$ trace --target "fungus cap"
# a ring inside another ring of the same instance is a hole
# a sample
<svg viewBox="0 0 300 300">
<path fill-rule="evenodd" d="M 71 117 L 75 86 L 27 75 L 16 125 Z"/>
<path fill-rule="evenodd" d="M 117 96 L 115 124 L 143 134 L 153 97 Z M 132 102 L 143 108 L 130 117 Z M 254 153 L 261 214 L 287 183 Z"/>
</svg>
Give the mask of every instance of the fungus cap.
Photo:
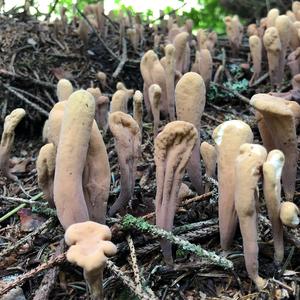
<svg viewBox="0 0 300 300">
<path fill-rule="evenodd" d="M 294 228 L 298 226 L 300 221 L 299 218 L 299 210 L 298 206 L 295 203 L 288 201 L 281 203 L 280 212 L 280 218 L 282 223 L 287 226 L 290 227 Z"/>
</svg>

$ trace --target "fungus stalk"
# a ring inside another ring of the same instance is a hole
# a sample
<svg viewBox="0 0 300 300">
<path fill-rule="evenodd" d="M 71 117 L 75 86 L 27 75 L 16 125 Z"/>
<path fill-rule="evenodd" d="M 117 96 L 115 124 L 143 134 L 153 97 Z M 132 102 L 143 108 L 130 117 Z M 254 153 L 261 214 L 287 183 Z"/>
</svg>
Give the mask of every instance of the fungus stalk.
<svg viewBox="0 0 300 300">
<path fill-rule="evenodd" d="M 215 148 L 217 153 L 218 179 L 219 201 L 218 206 L 220 234 L 220 240 L 222 249 L 227 250 L 229 249 L 232 243 L 237 224 L 237 217 L 234 202 L 234 193 L 236 184 L 235 163 L 236 158 L 238 155 L 240 146 L 245 143 L 251 143 L 253 140 L 253 134 L 250 127 L 244 122 L 237 120 L 231 120 L 223 123 L 216 128 L 213 133 L 213 138 L 216 144 Z"/>
<path fill-rule="evenodd" d="M 13 175 L 10 170 L 9 161 L 10 156 L 14 141 L 15 135 L 15 129 L 20 122 L 26 114 L 25 110 L 21 108 L 18 108 L 14 110 L 8 115 L 5 118 L 3 129 L 0 146 L 0 172 L 6 177 L 11 180 L 16 181 L 18 180 L 17 176 Z"/>
<path fill-rule="evenodd" d="M 115 140 L 115 146 L 117 151 L 120 168 L 121 178 L 120 193 L 117 199 L 110 209 L 109 211 L 109 215 L 112 216 L 117 212 L 125 208 L 132 196 L 133 196 L 135 183 L 136 169 L 138 159 L 140 156 L 140 147 L 141 139 L 139 127 L 137 123 L 130 115 L 120 112 L 116 112 L 109 115 L 109 126 Z"/>
<path fill-rule="evenodd" d="M 272 227 L 272 231 L 274 243 L 275 256 L 274 254 L 275 263 L 280 264 L 283 260 L 284 255 L 283 232 L 283 227 L 280 218 L 281 191 L 281 178 L 282 170 L 284 163 L 284 154 L 279 150 L 272 150 L 268 155 L 266 162 L 263 165 L 263 169 L 264 181 L 263 186 L 264 196 L 266 203 L 268 213 Z"/>
<path fill-rule="evenodd" d="M 251 54 L 253 65 L 253 69 L 254 71 L 252 77 L 250 81 L 250 85 L 251 85 L 258 79 L 261 72 L 262 51 L 262 43 L 260 38 L 256 35 L 252 35 L 249 39 L 250 52 Z"/>
<path fill-rule="evenodd" d="M 91 221 L 86 222 L 78 223 L 72 225 L 65 231 L 65 238 L 66 244 L 70 247 L 67 253 L 67 260 L 71 263 L 75 264 L 83 268 L 85 278 L 90 294 L 92 300 L 104 300 L 103 285 L 103 272 L 108 256 L 114 256 L 117 252 L 117 248 L 111 241 L 111 234 L 110 230 L 106 225 L 102 225 Z"/>
<path fill-rule="evenodd" d="M 153 129 L 153 134 L 154 138 L 157 136 L 158 132 L 159 125 L 160 119 L 160 110 L 161 94 L 161 90 L 160 86 L 156 84 L 152 84 L 149 88 L 149 96 L 152 114 L 153 116 L 153 124 L 154 122 Z"/>
<path fill-rule="evenodd" d="M 238 216 L 240 228 L 243 239 L 243 247 L 247 272 L 248 272 L 249 276 L 255 283 L 259 290 L 265 287 L 266 281 L 258 275 L 258 247 L 257 238 L 258 240 L 257 226 L 256 198 L 258 198 L 257 184 L 260 177 L 261 168 L 267 156 L 267 151 L 263 146 L 245 143 L 240 148 L 240 152 L 236 159 L 235 166 L 236 179 L 235 192 L 235 206 Z"/>
<path fill-rule="evenodd" d="M 133 117 L 138 124 L 141 132 L 142 132 L 143 124 L 143 94 L 138 90 L 137 90 L 134 95 L 133 98 Z"/>
<path fill-rule="evenodd" d="M 167 90 L 168 108 L 169 117 L 170 121 L 174 121 L 175 119 L 175 48 L 172 44 L 168 44 L 165 48 L 166 66 L 166 86 Z"/>
<path fill-rule="evenodd" d="M 178 120 L 180 120 L 192 123 L 198 131 L 198 137 L 197 143 L 193 151 L 190 159 L 187 166 L 187 171 L 191 180 L 193 186 L 196 190 L 199 195 L 203 193 L 202 177 L 201 166 L 201 161 L 199 149 L 200 147 L 200 135 L 201 119 L 205 104 L 206 99 L 205 95 L 206 91 L 204 82 L 201 76 L 194 72 L 189 72 L 184 74 L 177 84 L 175 89 L 176 105 L 177 116 Z"/>
<path fill-rule="evenodd" d="M 65 107 L 63 119 L 60 130 L 56 159 L 56 167 L 54 179 L 54 200 L 60 222 L 66 230 L 72 224 L 89 220 L 89 216 L 87 207 L 85 201 L 82 184 L 82 176 L 86 160 L 88 148 L 95 111 L 95 102 L 93 97 L 90 93 L 80 90 L 71 95 L 65 103 Z"/>
<path fill-rule="evenodd" d="M 170 231 L 172 230 L 173 222 L 178 200 L 178 194 L 185 168 L 197 139 L 197 129 L 190 123 L 182 121 L 175 121 L 167 124 L 162 132 L 155 138 L 155 152 L 156 176 L 157 188 L 155 201 L 156 213 L 156 225 L 161 228 Z M 161 241 L 161 246 L 165 261 L 169 264 L 173 263 L 171 245 L 167 240 L 163 239 Z"/>
</svg>

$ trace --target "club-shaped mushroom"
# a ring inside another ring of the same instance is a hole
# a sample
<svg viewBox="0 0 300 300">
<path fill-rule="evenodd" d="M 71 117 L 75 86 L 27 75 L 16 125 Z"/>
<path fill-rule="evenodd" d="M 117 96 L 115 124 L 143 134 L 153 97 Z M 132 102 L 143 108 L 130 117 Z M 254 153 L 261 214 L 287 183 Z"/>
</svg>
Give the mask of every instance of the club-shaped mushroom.
<svg viewBox="0 0 300 300">
<path fill-rule="evenodd" d="M 71 95 L 65 103 L 61 102 L 58 104 L 65 104 L 65 108 L 63 114 L 63 120 L 61 124 L 57 148 L 54 183 L 54 200 L 60 222 L 65 229 L 75 223 L 89 221 L 89 215 L 83 192 L 82 176 L 86 161 L 88 148 L 90 140 L 95 111 L 95 103 L 94 98 L 90 93 L 80 90 Z M 52 121 L 50 116 L 49 121 Z"/>
<path fill-rule="evenodd" d="M 15 135 L 15 129 L 20 122 L 26 114 L 25 110 L 21 108 L 16 108 L 18 109 L 15 109 L 8 115 L 5 118 L 3 129 L 0 146 L 0 172 L 7 178 L 15 181 L 18 180 L 17 176 L 13 175 L 10 171 L 9 159 L 10 157 L 11 151 L 13 147 Z"/>
<path fill-rule="evenodd" d="M 269 152 L 266 162 L 263 165 L 263 173 L 264 179 L 263 186 L 264 196 L 268 212 L 268 215 L 272 226 L 272 230 L 274 245 L 275 254 L 274 255 L 275 263 L 279 264 L 282 262 L 284 255 L 283 232 L 282 224 L 280 218 L 281 192 L 281 179 L 282 169 L 285 161 L 284 154 L 279 150 L 273 150 Z"/>
<path fill-rule="evenodd" d="M 132 89 L 127 89 L 123 84 L 119 82 L 117 85 L 117 91 L 113 94 L 110 106 L 110 111 L 111 113 L 119 111 L 126 113 L 128 112 L 128 102 L 129 98 L 133 96 L 134 92 L 134 90 Z"/>
<path fill-rule="evenodd" d="M 155 201 L 156 213 L 156 223 L 159 227 L 169 231 L 172 231 L 173 222 L 178 200 L 178 194 L 185 168 L 196 142 L 198 135 L 197 131 L 193 124 L 182 121 L 173 121 L 175 122 L 168 123 L 160 134 L 159 133 L 155 140 L 155 155 L 154 155 L 156 167 L 156 180 L 157 188 Z M 167 240 L 161 240 L 161 246 L 165 261 L 169 264 L 173 263 L 171 245 Z"/>
<path fill-rule="evenodd" d="M 237 224 L 237 217 L 234 202 L 234 193 L 236 184 L 235 163 L 236 158 L 239 154 L 240 146 L 245 143 L 252 143 L 253 139 L 253 134 L 249 125 L 239 120 L 230 120 L 232 121 L 227 121 L 219 125 L 213 132 L 213 138 L 216 145 L 215 147 L 217 154 L 217 160 L 219 200 L 218 208 L 220 235 L 220 240 L 222 249 L 227 250 L 229 249 L 232 243 Z"/>
<path fill-rule="evenodd" d="M 149 88 L 149 96 L 152 114 L 153 116 L 153 134 L 154 138 L 157 136 L 158 132 L 159 125 L 160 119 L 160 115 L 161 95 L 161 90 L 160 86 L 156 84 L 152 84 Z"/>
<path fill-rule="evenodd" d="M 73 88 L 72 84 L 69 80 L 65 79 L 60 79 L 57 84 L 57 91 L 56 89 L 58 101 L 66 101 L 73 92 Z"/>
<path fill-rule="evenodd" d="M 208 177 L 210 177 L 215 178 L 216 174 L 215 175 L 216 167 L 217 155 L 215 147 L 206 142 L 202 142 L 200 146 L 200 151 L 202 158 L 204 162 L 205 168 L 205 172 Z M 210 183 L 206 183 L 205 186 L 205 193 L 207 193 L 209 191 L 210 187 Z"/>
<path fill-rule="evenodd" d="M 67 252 L 67 260 L 71 263 L 75 264 L 83 268 L 84 275 L 90 294 L 92 300 L 104 300 L 103 287 L 103 271 L 108 257 L 117 254 L 117 248 L 111 241 L 111 230 L 105 225 L 90 221 L 77 223 L 68 227 L 65 233 L 65 242 L 70 247 Z"/>
<path fill-rule="evenodd" d="M 109 115 L 109 127 L 114 137 L 115 141 L 115 146 L 118 156 L 118 160 L 120 168 L 120 182 L 121 180 L 120 189 L 120 193 L 117 199 L 112 206 L 109 211 L 109 215 L 111 216 L 123 209 L 124 209 L 133 195 L 135 183 L 137 161 L 140 156 L 140 146 L 141 140 L 139 127 L 137 123 L 130 115 L 120 112 L 116 112 Z"/>
<path fill-rule="evenodd" d="M 143 94 L 138 90 L 137 90 L 134 95 L 133 98 L 133 117 L 138 124 L 141 132 L 142 132 L 143 124 Z"/>
<path fill-rule="evenodd" d="M 239 221 L 240 228 L 243 240 L 243 246 L 246 268 L 249 276 L 255 283 L 259 290 L 265 287 L 266 282 L 258 273 L 258 245 L 257 241 L 258 237 L 257 230 L 257 222 L 256 201 L 258 197 L 258 192 L 257 185 L 260 178 L 261 170 L 263 164 L 267 156 L 267 151 L 263 146 L 254 144 L 244 143 L 246 144 L 241 145 L 240 150 L 235 162 L 235 192 L 234 196 L 235 200 L 235 206 Z"/>
<path fill-rule="evenodd" d="M 43 192 L 43 198 L 48 202 L 50 207 L 55 207 L 53 197 L 53 186 L 55 167 L 55 161 L 56 151 L 55 147 L 52 143 L 48 143 L 41 148 L 37 159 L 36 166 L 38 178 L 38 185 Z"/>
<path fill-rule="evenodd" d="M 175 89 L 176 105 L 177 119 L 180 120 L 192 123 L 198 131 L 198 138 L 196 147 L 194 148 L 190 159 L 187 166 L 187 170 L 193 186 L 196 190 L 199 195 L 203 193 L 201 165 L 201 161 L 199 149 L 200 147 L 200 135 L 201 119 L 203 112 L 206 100 L 206 90 L 204 82 L 201 76 L 194 72 L 189 72 L 184 74 L 178 82 Z"/>
<path fill-rule="evenodd" d="M 190 61 L 189 55 L 190 53 L 190 49 L 188 43 L 189 34 L 186 32 L 182 32 L 178 34 L 177 34 L 174 40 L 173 44 L 175 48 L 175 60 L 176 70 L 183 74 L 184 73 L 188 71 L 188 69 Z"/>
<path fill-rule="evenodd" d="M 293 228 L 297 227 L 298 226 L 300 222 L 299 215 L 300 214 L 298 206 L 294 203 L 289 201 L 284 201 L 286 202 L 282 202 L 280 208 L 280 219 L 283 225 Z"/>
<path fill-rule="evenodd" d="M 261 71 L 262 53 L 262 43 L 260 38 L 256 35 L 253 35 L 249 37 L 249 41 L 250 51 L 252 59 L 253 65 L 253 69 L 254 71 L 252 77 L 250 81 L 250 84 L 254 83 L 259 77 Z"/>
<path fill-rule="evenodd" d="M 292 101 L 284 100 L 284 99 L 266 94 L 256 94 L 251 99 L 250 104 L 256 108 L 263 117 L 265 126 L 268 131 L 268 136 L 272 138 L 273 143 L 275 147 L 283 152 L 286 159 L 282 174 L 283 187 L 285 194 L 287 200 L 292 200 L 294 195 L 298 156 L 296 128 L 295 123 L 295 117 L 292 109 L 291 108 L 292 105 L 298 105 Z M 264 138 L 263 133 L 261 138 Z"/>
<path fill-rule="evenodd" d="M 279 79 L 280 65 L 280 54 L 282 47 L 279 34 L 277 28 L 275 27 L 269 27 L 265 32 L 263 38 L 263 42 L 265 47 L 267 51 L 268 65 L 269 69 L 269 73 L 272 85 L 276 85 L 278 86 L 282 83 Z"/>
</svg>

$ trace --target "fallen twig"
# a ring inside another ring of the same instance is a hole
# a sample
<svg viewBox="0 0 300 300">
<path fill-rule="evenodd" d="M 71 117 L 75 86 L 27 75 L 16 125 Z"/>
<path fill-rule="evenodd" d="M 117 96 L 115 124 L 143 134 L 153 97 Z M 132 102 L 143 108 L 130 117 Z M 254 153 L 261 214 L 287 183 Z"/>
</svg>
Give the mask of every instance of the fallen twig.
<svg viewBox="0 0 300 300">
<path fill-rule="evenodd" d="M 131 215 L 127 214 L 123 218 L 121 222 L 122 226 L 126 229 L 127 228 L 135 228 L 143 232 L 146 232 L 152 235 L 157 237 L 164 238 L 179 246 L 183 250 L 191 252 L 195 254 L 200 257 L 208 259 L 209 261 L 226 269 L 233 270 L 233 263 L 229 260 L 218 255 L 212 252 L 205 250 L 199 246 L 191 243 L 176 236 L 169 232 L 150 224 L 141 218 L 137 218 Z"/>
</svg>

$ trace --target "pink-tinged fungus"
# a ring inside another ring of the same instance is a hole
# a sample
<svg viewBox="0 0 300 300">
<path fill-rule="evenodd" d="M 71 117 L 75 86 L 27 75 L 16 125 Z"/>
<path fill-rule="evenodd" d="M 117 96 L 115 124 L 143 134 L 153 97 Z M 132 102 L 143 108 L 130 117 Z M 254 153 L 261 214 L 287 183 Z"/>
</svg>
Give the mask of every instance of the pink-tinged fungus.
<svg viewBox="0 0 300 300">
<path fill-rule="evenodd" d="M 100 82 L 102 90 L 103 89 L 105 89 L 107 85 L 107 75 L 103 72 L 99 71 L 98 73 L 97 71 L 96 77 L 99 82 Z"/>
<path fill-rule="evenodd" d="M 263 165 L 263 174 L 264 178 L 263 183 L 263 190 L 269 218 L 272 226 L 272 231 L 274 244 L 274 248 L 275 252 L 274 257 L 276 263 L 279 264 L 283 261 L 284 255 L 283 231 L 283 227 L 280 218 L 281 192 L 281 179 L 282 169 L 285 161 L 284 154 L 279 150 L 273 150 L 269 152 L 266 162 Z"/>
<path fill-rule="evenodd" d="M 102 94 L 99 88 L 88 88 L 87 91 L 93 95 L 95 100 L 95 120 L 97 124 L 99 129 L 102 130 L 104 136 L 106 134 L 108 126 L 108 119 L 109 105 L 109 101 L 108 97 L 104 96 L 102 96 Z"/>
<path fill-rule="evenodd" d="M 176 104 L 177 119 L 180 120 L 192 123 L 198 131 L 198 137 L 197 143 L 193 151 L 190 159 L 187 166 L 187 171 L 191 180 L 193 186 L 196 190 L 199 195 L 203 193 L 202 177 L 201 166 L 201 161 L 199 149 L 200 147 L 200 135 L 201 119 L 203 112 L 206 100 L 206 90 L 204 82 L 201 76 L 194 72 L 188 72 L 182 76 L 176 86 L 175 92 Z"/>
<path fill-rule="evenodd" d="M 138 124 L 130 115 L 120 112 L 116 112 L 109 115 L 109 127 L 115 139 L 115 146 L 118 156 L 118 160 L 120 168 L 120 193 L 117 199 L 109 210 L 109 215 L 112 216 L 116 213 L 124 209 L 132 197 L 133 196 L 135 183 L 137 162 L 140 155 L 141 138 Z"/>
<path fill-rule="evenodd" d="M 156 135 L 157 137 L 158 131 L 160 120 L 160 115 L 161 95 L 161 90 L 160 86 L 156 84 L 152 84 L 149 88 L 149 96 L 152 114 L 153 116 L 153 135 L 155 139 Z"/>
<path fill-rule="evenodd" d="M 243 27 L 239 20 L 239 17 L 236 15 L 232 17 L 228 16 L 226 16 L 224 21 L 226 26 L 226 33 L 230 43 L 233 55 L 235 56 L 237 55 L 242 41 L 243 33 Z"/>
<path fill-rule="evenodd" d="M 299 210 L 298 206 L 295 203 L 287 201 L 286 202 L 282 202 L 280 208 L 280 219 L 282 223 L 283 224 L 288 227 L 294 228 L 298 226 L 300 222 L 299 217 Z"/>
<path fill-rule="evenodd" d="M 67 101 L 58 103 L 59 104 L 65 104 L 64 112 L 60 130 L 59 139 L 57 147 L 54 182 L 54 200 L 60 222 L 65 229 L 75 223 L 89 221 L 89 215 L 83 192 L 82 176 L 86 161 L 91 132 L 95 111 L 95 102 L 93 97 L 90 93 L 80 90 L 71 95 Z M 49 122 L 53 121 L 50 115 Z"/>
<path fill-rule="evenodd" d="M 280 55 L 282 47 L 280 39 L 279 33 L 276 27 L 269 27 L 265 32 L 263 38 L 263 42 L 267 52 L 268 63 L 270 79 L 271 79 L 271 84 L 274 85 L 279 86 L 281 83 L 279 76 L 280 68 Z"/>
<path fill-rule="evenodd" d="M 274 8 L 270 10 L 269 11 L 267 15 L 267 21 L 266 19 L 267 27 L 267 28 L 272 27 L 276 26 L 275 25 L 275 22 L 277 18 L 279 15 L 279 10 L 276 8 Z"/>
<path fill-rule="evenodd" d="M 276 29 L 277 28 L 280 40 L 281 45 L 281 49 L 279 59 L 279 66 L 278 81 L 280 84 L 283 80 L 284 74 L 284 70 L 286 63 L 286 55 L 290 42 L 292 28 L 291 27 L 291 23 L 289 19 L 286 15 L 281 15 L 276 18 L 275 25 Z"/>
<path fill-rule="evenodd" d="M 284 153 L 286 160 L 283 170 L 282 177 L 283 187 L 287 200 L 292 200 L 294 196 L 298 157 L 297 140 L 294 111 L 297 103 L 266 94 L 256 94 L 251 99 L 250 104 L 263 116 L 265 127 L 268 131 L 268 136 L 272 138 L 273 143 L 275 147 Z M 264 138 L 263 133 L 261 138 Z"/>
<path fill-rule="evenodd" d="M 300 47 L 297 48 L 289 54 L 287 60 L 287 64 L 290 69 L 291 74 L 294 76 L 300 73 Z"/>
<path fill-rule="evenodd" d="M 175 48 L 172 44 L 168 44 L 165 48 L 165 52 L 166 64 L 165 68 L 166 74 L 166 86 L 167 92 L 168 110 L 170 122 L 175 120 L 175 62 L 176 64 L 175 57 Z"/>
<path fill-rule="evenodd" d="M 251 85 L 258 79 L 261 72 L 262 52 L 262 43 L 260 38 L 256 35 L 252 35 L 251 37 L 250 35 L 249 41 L 250 51 L 253 64 L 253 69 L 254 71 L 251 79 L 249 83 Z"/>
<path fill-rule="evenodd" d="M 117 248 L 111 241 L 111 230 L 105 225 L 100 224 L 90 221 L 86 222 L 78 223 L 69 226 L 65 233 L 65 242 L 70 248 L 68 249 L 66 257 L 69 262 L 83 268 L 85 279 L 89 290 L 90 296 L 92 300 L 104 300 L 103 283 L 103 271 L 108 257 L 115 255 L 117 252 Z"/>
<path fill-rule="evenodd" d="M 146 109 L 148 114 L 148 118 L 151 118 L 151 108 L 149 96 L 149 87 L 153 84 L 158 84 L 161 89 L 161 101 L 160 110 L 163 116 L 166 117 L 168 116 L 169 109 L 167 97 L 166 77 L 166 73 L 164 68 L 160 62 L 157 56 L 153 50 L 148 50 L 144 55 L 141 61 L 140 67 L 142 76 L 144 81 L 144 85 L 143 92 Z"/>
<path fill-rule="evenodd" d="M 48 202 L 50 207 L 55 207 L 53 196 L 53 186 L 55 167 L 56 149 L 53 143 L 48 143 L 41 148 L 36 162 L 36 166 L 38 179 L 38 184 L 39 188 L 43 191 L 43 198 Z"/>
<path fill-rule="evenodd" d="M 10 170 L 10 163 L 9 159 L 13 147 L 15 135 L 15 129 L 21 121 L 26 114 L 25 110 L 21 108 L 14 109 L 9 115 L 8 114 L 5 118 L 3 129 L 0 146 L 0 172 L 6 177 L 11 180 L 16 181 L 18 180 L 17 176 L 13 175 Z"/>
<path fill-rule="evenodd" d="M 198 134 L 196 128 L 190 123 L 182 121 L 175 121 L 167 124 L 162 132 L 155 138 L 155 150 L 156 178 L 157 188 L 155 201 L 156 211 L 156 222 L 157 226 L 166 230 L 171 231 L 172 229 L 176 208 L 178 204 L 178 195 L 185 168 L 196 142 Z M 164 258 L 167 264 L 172 264 L 173 260 L 172 257 L 171 244 L 166 240 L 161 240 L 161 246 Z"/>
<path fill-rule="evenodd" d="M 216 178 L 216 169 L 217 155 L 215 147 L 206 142 L 202 142 L 200 146 L 200 151 L 205 167 L 205 172 L 208 177 Z M 210 187 L 210 183 L 206 183 L 205 186 L 205 193 L 207 193 L 209 191 Z"/>
<path fill-rule="evenodd" d="M 220 240 L 222 249 L 227 250 L 229 249 L 232 243 L 237 224 L 237 218 L 234 201 L 234 193 L 236 184 L 235 163 L 236 158 L 239 154 L 240 146 L 245 143 L 253 143 L 253 134 L 249 125 L 239 120 L 230 120 L 232 121 L 227 121 L 219 125 L 213 132 L 213 138 L 216 145 L 215 147 L 217 154 L 217 161 L 219 200 L 219 206 L 218 210 L 219 214 Z"/>
<path fill-rule="evenodd" d="M 175 36 L 175 38 L 173 44 L 175 48 L 175 64 L 176 68 L 179 72 L 184 73 L 188 71 L 190 60 L 189 56 L 190 50 L 188 43 L 188 39 L 189 35 L 187 32 L 182 32 Z"/>
<path fill-rule="evenodd" d="M 126 113 L 128 112 L 128 100 L 133 96 L 134 92 L 134 90 L 132 89 L 127 89 L 120 81 L 117 85 L 117 91 L 113 94 L 110 106 L 110 112 L 113 113 L 119 111 Z"/>
<path fill-rule="evenodd" d="M 249 276 L 254 282 L 259 290 L 263 289 L 266 285 L 266 280 L 259 276 L 258 271 L 258 243 L 257 222 L 256 201 L 258 197 L 258 189 L 257 185 L 261 175 L 261 168 L 267 157 L 267 151 L 262 145 L 248 144 L 247 143 L 240 146 L 240 152 L 235 161 L 235 196 L 234 194 L 235 202 L 235 206 L 239 221 L 239 224 L 243 240 L 243 249 L 246 267 Z"/>
<path fill-rule="evenodd" d="M 57 97 L 59 102 L 62 101 L 66 101 L 73 92 L 73 88 L 72 84 L 69 80 L 65 79 L 60 79 L 57 84 Z"/>
<path fill-rule="evenodd" d="M 207 47 L 207 43 L 206 45 L 207 39 L 208 38 L 206 33 L 205 30 L 201 29 L 200 28 L 197 32 L 197 37 L 196 35 L 198 47 L 198 51 L 202 49 L 206 49 Z"/>
<path fill-rule="evenodd" d="M 133 117 L 139 126 L 141 132 L 142 132 L 143 124 L 143 94 L 138 90 L 137 90 L 134 95 L 133 98 Z"/>
<path fill-rule="evenodd" d="M 250 24 L 249 26 L 248 24 L 247 30 L 247 34 L 249 38 L 252 36 L 257 35 L 255 36 L 259 36 L 259 32 L 256 24 Z"/>
</svg>

